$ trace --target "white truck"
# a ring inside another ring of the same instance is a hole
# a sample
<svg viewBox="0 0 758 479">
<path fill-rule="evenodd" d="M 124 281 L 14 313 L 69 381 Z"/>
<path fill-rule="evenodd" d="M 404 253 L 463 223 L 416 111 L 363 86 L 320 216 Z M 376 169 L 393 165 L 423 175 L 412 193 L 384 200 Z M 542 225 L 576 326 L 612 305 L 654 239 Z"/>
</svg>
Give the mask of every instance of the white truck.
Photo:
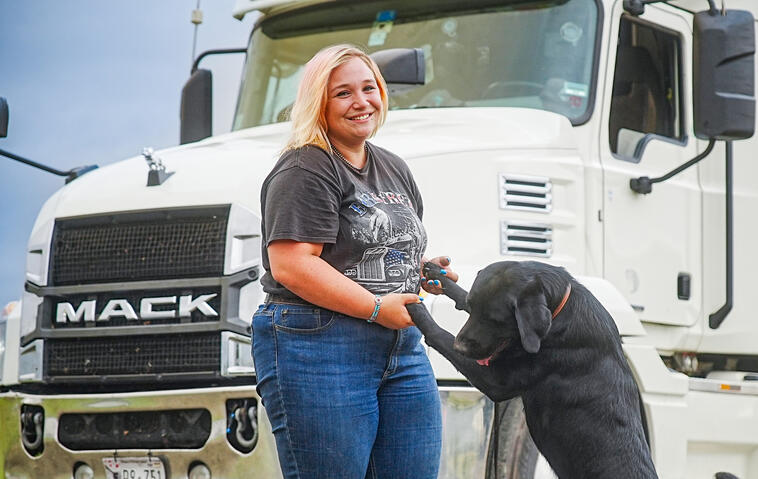
<svg viewBox="0 0 758 479">
<path fill-rule="evenodd" d="M 710 478 L 722 471 L 744 479 L 758 477 L 758 325 L 751 298 L 758 253 L 752 243 L 758 229 L 753 210 L 758 207 L 754 90 L 755 4 L 750 0 L 727 0 L 728 11 L 708 0 L 657 2 L 646 0 L 306 0 L 237 0 L 235 17 L 261 12 L 251 34 L 233 128 L 229 134 L 210 137 L 211 72 L 196 68 L 182 95 L 182 146 L 141 155 L 98 169 L 72 171 L 68 183 L 44 204 L 30 235 L 20 318 L 8 317 L 5 372 L 0 397 L 0 476 L 8 478 L 270 478 L 279 476 L 273 437 L 256 389 L 250 353 L 250 319 L 261 298 L 259 188 L 288 135 L 287 116 L 304 63 L 322 46 L 349 41 L 390 60 L 408 61 L 410 73 L 383 61 L 392 92 L 388 121 L 373 141 L 406 159 L 423 193 L 430 251 L 450 255 L 465 287 L 483 265 L 505 259 L 535 259 L 566 267 L 594 292 L 616 320 L 640 392 L 648 441 L 660 478 Z M 530 441 L 518 401 L 492 405 L 435 352 L 429 350 L 439 382 L 445 418 L 441 478 L 550 477 L 551 472 Z M 425 300 L 437 321 L 453 332 L 466 320 L 445 296 Z"/>
</svg>

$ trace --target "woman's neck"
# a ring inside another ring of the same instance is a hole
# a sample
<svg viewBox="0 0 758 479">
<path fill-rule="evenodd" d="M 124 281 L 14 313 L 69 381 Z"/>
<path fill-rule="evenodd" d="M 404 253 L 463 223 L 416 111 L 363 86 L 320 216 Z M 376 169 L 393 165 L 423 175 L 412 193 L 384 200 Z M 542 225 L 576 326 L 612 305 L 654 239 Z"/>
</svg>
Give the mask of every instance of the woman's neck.
<svg viewBox="0 0 758 479">
<path fill-rule="evenodd" d="M 349 146 L 330 139 L 333 148 L 335 148 L 342 157 L 346 161 L 356 168 L 361 169 L 366 165 L 367 160 L 366 143 L 364 141 L 359 144 Z"/>
</svg>

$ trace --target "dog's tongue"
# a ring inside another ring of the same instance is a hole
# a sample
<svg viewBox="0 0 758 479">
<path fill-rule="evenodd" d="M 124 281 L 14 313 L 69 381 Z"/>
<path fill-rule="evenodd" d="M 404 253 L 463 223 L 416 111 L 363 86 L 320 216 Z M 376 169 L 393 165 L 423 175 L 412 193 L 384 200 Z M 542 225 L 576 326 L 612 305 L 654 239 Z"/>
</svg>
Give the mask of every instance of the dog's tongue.
<svg viewBox="0 0 758 479">
<path fill-rule="evenodd" d="M 482 366 L 489 366 L 490 361 L 492 358 L 493 357 L 489 357 L 485 359 L 476 360 L 477 363 Z"/>
</svg>

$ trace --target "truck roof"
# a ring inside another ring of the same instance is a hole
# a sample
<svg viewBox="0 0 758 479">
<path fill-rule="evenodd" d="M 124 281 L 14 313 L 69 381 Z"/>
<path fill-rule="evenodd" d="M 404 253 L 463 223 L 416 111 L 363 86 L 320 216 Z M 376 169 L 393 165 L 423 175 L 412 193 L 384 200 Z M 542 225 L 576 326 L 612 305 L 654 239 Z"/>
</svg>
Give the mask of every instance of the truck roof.
<svg viewBox="0 0 758 479">
<path fill-rule="evenodd" d="M 331 0 L 236 0 L 233 10 L 233 16 L 238 19 L 242 19 L 247 14 L 254 11 L 259 11 L 264 14 L 267 14 L 273 10 L 279 9 L 282 7 L 290 7 L 299 4 L 303 5 L 307 4 L 324 3 Z M 707 3 L 702 0 L 670 0 L 669 3 L 696 11 L 707 9 Z M 754 0 L 729 0 L 727 3 L 727 8 L 748 10 L 756 13 L 756 8 Z M 610 4 L 609 0 L 600 0 L 601 3 Z"/>
</svg>

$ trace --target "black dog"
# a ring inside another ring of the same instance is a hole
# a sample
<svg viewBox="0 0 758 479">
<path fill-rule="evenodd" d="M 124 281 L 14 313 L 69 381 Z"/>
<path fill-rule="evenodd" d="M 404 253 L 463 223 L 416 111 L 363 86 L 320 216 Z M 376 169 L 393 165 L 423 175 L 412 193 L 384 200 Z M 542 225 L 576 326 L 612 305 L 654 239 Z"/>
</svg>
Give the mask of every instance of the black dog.
<svg viewBox="0 0 758 479">
<path fill-rule="evenodd" d="M 424 335 L 427 343 L 442 354 L 476 387 L 495 402 L 521 396 L 529 430 L 537 447 L 561 479 L 587 478 L 644 479 L 657 477 L 645 438 L 641 416 L 638 390 L 621 348 L 619 333 L 611 316 L 592 294 L 563 269 L 538 262 L 506 262 L 493 264 L 480 271 L 469 293 L 442 275 L 438 267 L 429 263 L 424 267 L 425 277 L 441 280 L 446 294 L 456 302 L 456 308 L 468 311 L 470 317 L 456 338 L 436 324 L 422 304 L 411 304 L 407 307 L 415 323 Z"/>
</svg>

